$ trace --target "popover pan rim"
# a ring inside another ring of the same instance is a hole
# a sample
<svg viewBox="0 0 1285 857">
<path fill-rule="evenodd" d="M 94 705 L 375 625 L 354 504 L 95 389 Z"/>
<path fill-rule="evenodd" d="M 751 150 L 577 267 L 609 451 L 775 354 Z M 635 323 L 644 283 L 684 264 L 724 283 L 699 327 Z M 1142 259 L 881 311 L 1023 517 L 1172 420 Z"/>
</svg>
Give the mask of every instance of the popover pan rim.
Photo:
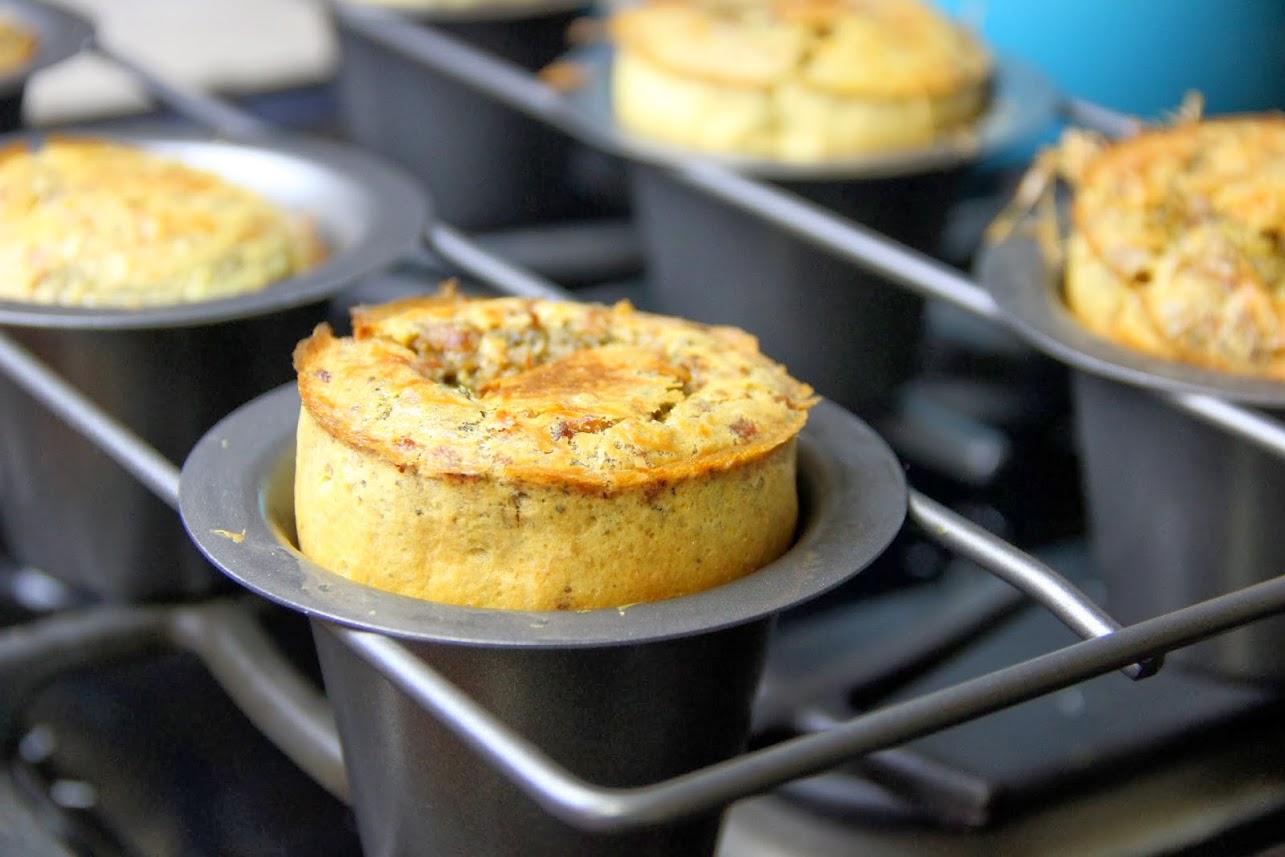
<svg viewBox="0 0 1285 857">
<path fill-rule="evenodd" d="M 11 94 L 21 89 L 32 75 L 41 70 L 78 54 L 87 46 L 94 35 L 94 26 L 88 19 L 72 11 L 50 5 L 22 0 L 0 0 L 0 14 L 32 32 L 37 40 L 36 50 L 30 61 L 0 76 L 0 94 Z"/>
<path fill-rule="evenodd" d="M 0 136 L 0 148 L 52 136 L 107 140 L 158 149 L 182 162 L 183 158 L 172 150 L 196 149 L 198 153 L 216 150 L 232 157 L 252 158 L 264 154 L 285 158 L 302 168 L 324 171 L 339 186 L 358 192 L 367 203 L 360 234 L 351 246 L 337 249 L 327 246 L 327 257 L 315 267 L 252 292 L 211 300 L 131 308 L 70 306 L 0 299 L 0 325 L 63 329 L 151 329 L 201 326 L 258 316 L 319 301 L 356 282 L 360 278 L 411 253 L 433 214 L 431 205 L 420 185 L 402 170 L 349 144 L 284 133 L 251 140 L 227 140 L 199 130 L 117 131 L 70 129 L 52 132 L 30 131 Z M 297 213 L 317 221 L 324 231 L 327 212 L 318 207 Z M 246 180 L 242 185 L 255 191 L 258 183 Z"/>
<path fill-rule="evenodd" d="M 713 163 L 752 177 L 776 181 L 822 181 L 897 178 L 950 169 L 996 154 L 1033 136 L 1055 119 L 1059 95 L 1051 79 L 1035 65 L 1009 56 L 995 54 L 989 101 L 981 116 L 967 128 L 945 134 L 929 145 L 808 161 L 795 161 L 708 151 L 648 139 L 625 130 L 615 120 L 611 105 L 611 62 L 613 47 L 603 43 L 570 50 L 563 59 L 584 68 L 586 83 L 564 95 L 577 116 L 601 138 L 611 140 L 617 151 L 636 161 L 664 167 L 700 162 Z"/>
<path fill-rule="evenodd" d="M 1267 378 L 1228 373 L 1147 354 L 1113 342 L 1082 327 L 1060 298 L 1062 272 L 1051 265 L 1033 237 L 1016 233 L 1000 241 L 983 243 L 975 266 L 979 280 L 994 299 L 1013 329 L 1033 347 L 1075 369 L 1136 387 L 1165 393 L 1206 395 L 1244 404 L 1279 409 L 1285 408 L 1285 383 Z"/>
<path fill-rule="evenodd" d="M 182 470 L 179 507 L 190 537 L 213 564 L 244 587 L 307 616 L 408 640 L 497 647 L 568 648 L 638 644 L 705 633 L 764 618 L 823 593 L 864 568 L 886 548 L 905 520 L 908 490 L 901 464 L 883 440 L 862 421 L 827 400 L 816 405 L 800 438 L 800 470 L 810 506 L 795 544 L 782 558 L 738 580 L 700 593 L 658 602 L 578 612 L 497 610 L 454 606 L 402 596 L 358 584 L 314 564 L 278 536 L 269 517 L 267 493 L 275 475 L 280 480 L 283 466 L 290 466 L 299 407 L 297 386 L 289 383 L 243 406 L 211 429 L 194 448 Z"/>
<path fill-rule="evenodd" d="M 513 0 L 509 2 L 491 2 L 458 6 L 419 7 L 394 3 L 364 3 L 353 0 L 327 0 L 329 6 L 343 10 L 345 14 L 393 14 L 407 21 L 428 24 L 472 24 L 517 22 L 581 10 L 588 12 L 592 4 L 589 0 Z"/>
</svg>

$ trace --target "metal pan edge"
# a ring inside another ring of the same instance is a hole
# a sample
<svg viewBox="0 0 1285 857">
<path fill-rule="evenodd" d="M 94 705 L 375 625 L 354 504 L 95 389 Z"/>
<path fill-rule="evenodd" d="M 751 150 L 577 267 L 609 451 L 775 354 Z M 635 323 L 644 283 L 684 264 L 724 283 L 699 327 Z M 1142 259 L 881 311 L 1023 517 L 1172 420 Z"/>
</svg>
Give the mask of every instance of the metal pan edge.
<svg viewBox="0 0 1285 857">
<path fill-rule="evenodd" d="M 982 245 L 975 268 L 980 283 L 988 290 L 1014 329 L 1037 349 L 1081 371 L 1142 388 L 1171 393 L 1207 395 L 1245 404 L 1285 409 L 1285 383 L 1262 378 L 1229 374 L 1151 356 L 1104 339 L 1082 327 L 1059 298 L 1061 273 L 1050 266 L 1033 238 L 1016 234 L 1000 242 Z"/>
<path fill-rule="evenodd" d="M 30 62 L 0 77 L 0 93 L 8 94 L 20 90 L 29 77 L 38 71 L 76 55 L 86 48 L 94 36 L 94 27 L 86 18 L 62 8 L 26 0 L 0 0 L 0 14 L 32 32 L 37 38 L 36 52 Z"/>
<path fill-rule="evenodd" d="M 253 292 L 213 300 L 135 308 L 83 307 L 0 300 L 0 325 L 70 329 L 146 329 L 205 325 L 249 317 L 319 301 L 414 250 L 431 216 L 431 206 L 419 184 L 406 173 L 349 144 L 282 134 L 246 142 L 218 139 L 201 132 L 108 132 L 67 130 L 56 134 L 120 141 L 214 171 L 315 222 L 327 244 L 328 257 L 316 267 Z M 46 135 L 36 131 L 0 136 L 0 147 L 39 140 Z M 297 204 L 298 197 L 309 197 L 306 205 Z M 292 186 L 291 175 L 300 180 Z"/>
<path fill-rule="evenodd" d="M 588 13 L 593 5 L 587 0 L 516 0 L 506 3 L 475 3 L 453 7 L 447 6 L 427 7 L 408 2 L 362 3 L 355 0 L 329 0 L 330 6 L 346 15 L 394 15 L 407 21 L 428 24 L 448 24 L 516 22 L 580 10 Z"/>
<path fill-rule="evenodd" d="M 405 639 L 503 647 L 557 648 L 620 645 L 676 638 L 730 627 L 775 613 L 827 591 L 864 568 L 883 551 L 904 522 L 908 491 L 900 462 L 873 430 L 834 403 L 822 402 L 813 411 L 800 439 L 801 490 L 808 513 L 796 543 L 783 557 L 744 578 L 704 592 L 660 602 L 581 612 L 505 611 L 452 606 L 396 595 L 352 582 L 309 561 L 289 543 L 277 526 L 292 514 L 293 437 L 300 405 L 296 386 L 288 384 L 241 407 L 209 431 L 193 449 L 182 470 L 179 508 L 191 539 L 213 564 L 246 588 L 311 617 Z"/>
<path fill-rule="evenodd" d="M 585 69 L 585 84 L 565 95 L 569 107 L 595 136 L 610 143 L 620 155 L 658 166 L 676 166 L 696 162 L 713 163 L 753 177 L 781 181 L 817 181 L 888 178 L 942 170 L 994 154 L 1032 136 L 1055 119 L 1058 96 L 1055 86 L 1037 67 L 1009 57 L 996 58 L 992 101 L 977 122 L 965 131 L 946 135 L 932 145 L 865 155 L 800 162 L 708 152 L 646 139 L 625 130 L 616 122 L 611 104 L 612 46 L 599 44 L 570 51 L 563 59 Z"/>
</svg>

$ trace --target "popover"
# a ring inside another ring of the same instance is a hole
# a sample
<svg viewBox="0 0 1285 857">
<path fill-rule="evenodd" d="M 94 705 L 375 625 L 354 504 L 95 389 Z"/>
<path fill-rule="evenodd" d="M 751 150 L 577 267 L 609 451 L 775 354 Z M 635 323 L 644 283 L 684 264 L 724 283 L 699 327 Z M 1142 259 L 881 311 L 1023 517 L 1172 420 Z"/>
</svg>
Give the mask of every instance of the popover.
<svg viewBox="0 0 1285 857">
<path fill-rule="evenodd" d="M 1285 379 L 1285 115 L 1263 114 L 1182 120 L 1112 142 L 1077 130 L 1040 158 L 1023 191 L 1025 205 L 1045 193 L 1045 247 L 1064 264 L 1062 291 L 1067 307 L 1079 323 L 1100 336 L 1147 354 L 1223 372 Z M 1052 234 L 1048 189 L 1053 174 L 1067 179 L 1073 195 L 1065 235 Z"/>
<path fill-rule="evenodd" d="M 814 401 L 812 390 L 758 351 L 755 338 L 741 331 L 640 312 L 623 302 L 614 306 L 513 298 L 468 299 L 450 292 L 354 310 L 352 337 L 336 337 L 326 324 L 298 345 L 294 356 L 302 402 L 297 441 L 295 509 L 299 549 L 318 564 L 360 583 L 409 596 L 457 605 L 523 610 L 583 610 L 662 600 L 718 586 L 762 567 L 788 549 L 797 523 L 796 438 Z"/>
<path fill-rule="evenodd" d="M 616 46 L 612 75 L 613 111 L 623 127 L 637 135 L 699 150 L 798 161 L 812 161 L 929 144 L 945 132 L 967 126 L 986 106 L 991 65 L 989 53 L 972 34 L 920 0 L 644 0 L 616 14 L 610 23 Z"/>
<path fill-rule="evenodd" d="M 306 220 L 217 175 L 125 143 L 93 138 L 52 137 L 37 145 L 20 143 L 0 152 L 0 299 L 63 305 L 128 308 L 209 300 L 257 290 L 312 266 L 324 256 L 323 243 Z"/>
</svg>

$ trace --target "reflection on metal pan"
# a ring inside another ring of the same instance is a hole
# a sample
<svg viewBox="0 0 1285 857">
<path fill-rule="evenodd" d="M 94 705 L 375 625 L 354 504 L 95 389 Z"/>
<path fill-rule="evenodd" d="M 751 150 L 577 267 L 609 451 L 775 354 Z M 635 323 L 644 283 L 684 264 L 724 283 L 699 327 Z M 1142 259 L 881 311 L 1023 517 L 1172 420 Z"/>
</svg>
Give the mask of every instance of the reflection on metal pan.
<svg viewBox="0 0 1285 857">
<path fill-rule="evenodd" d="M 1058 94 L 1051 81 L 1038 69 L 1007 57 L 997 59 L 989 105 L 978 121 L 965 131 L 948 134 L 929 146 L 803 162 L 706 152 L 648 140 L 626 131 L 616 123 L 611 104 L 611 65 L 613 49 L 602 44 L 569 52 L 565 59 L 585 69 L 585 84 L 567 95 L 568 101 L 585 124 L 619 154 L 645 162 L 668 166 L 694 161 L 712 162 L 758 178 L 783 181 L 817 181 L 847 179 L 889 178 L 940 170 L 998 153 L 1029 138 L 1050 123 L 1055 116 Z"/>
<path fill-rule="evenodd" d="M 208 301 L 140 308 L 73 307 L 0 300 L 0 325 L 72 329 L 146 329 L 203 325 L 255 316 L 321 300 L 412 250 L 430 215 L 429 205 L 418 185 L 401 171 L 353 147 L 328 141 L 282 136 L 242 143 L 208 139 L 207 135 L 166 132 L 156 134 L 76 132 L 86 136 L 120 141 L 219 174 L 229 181 L 254 190 L 284 208 L 311 220 L 326 246 L 327 257 L 315 267 L 254 292 Z M 41 134 L 27 133 L 0 137 L 0 147 L 26 141 L 38 144 Z"/>
<path fill-rule="evenodd" d="M 1123 383 L 1165 392 L 1204 394 L 1238 402 L 1277 409 L 1285 407 L 1285 383 L 1269 379 L 1226 373 L 1152 356 L 1116 343 L 1088 331 L 1074 318 L 1061 299 L 1061 272 L 1050 266 L 1034 239 L 1019 234 L 982 248 L 977 264 L 978 278 L 990 292 L 1016 331 L 1041 351 L 1077 369 Z"/>
<path fill-rule="evenodd" d="M 829 590 L 866 566 L 884 550 L 905 519 L 907 490 L 901 466 L 883 441 L 865 424 L 829 401 L 816 406 L 800 439 L 801 524 L 799 538 L 787 554 L 757 572 L 715 589 L 666 601 L 583 612 L 504 611 L 452 606 L 406 597 L 354 583 L 307 560 L 293 545 L 293 435 L 299 408 L 298 392 L 291 384 L 256 399 L 219 423 L 197 444 L 184 466 L 181 483 L 181 512 L 190 536 L 213 563 L 245 587 L 307 615 L 406 639 L 506 647 L 574 647 L 631 644 L 683 637 L 738 625 L 770 615 Z"/>
<path fill-rule="evenodd" d="M 35 55 L 30 62 L 0 77 L 0 95 L 7 95 L 20 90 L 33 73 L 75 55 L 87 46 L 93 35 L 93 27 L 87 20 L 71 12 L 52 6 L 27 0 L 0 0 L 0 16 L 25 28 L 37 37 L 37 45 Z"/>
</svg>

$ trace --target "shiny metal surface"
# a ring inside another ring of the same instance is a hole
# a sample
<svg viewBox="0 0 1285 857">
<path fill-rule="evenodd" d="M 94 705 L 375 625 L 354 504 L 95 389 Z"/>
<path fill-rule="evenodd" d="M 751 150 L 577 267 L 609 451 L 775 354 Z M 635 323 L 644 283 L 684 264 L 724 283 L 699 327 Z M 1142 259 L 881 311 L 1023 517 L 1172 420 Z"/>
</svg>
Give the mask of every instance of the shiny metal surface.
<svg viewBox="0 0 1285 857">
<path fill-rule="evenodd" d="M 561 857 L 565 855 L 706 857 L 714 852 L 722 807 L 707 805 L 638 823 L 620 824 L 594 813 L 577 814 L 543 795 L 581 795 L 594 807 L 610 802 L 609 791 L 641 786 L 724 761 L 745 749 L 752 701 L 772 624 L 771 616 L 734 626 L 675 638 L 593 647 L 501 647 L 394 641 L 380 635 L 317 623 L 315 636 L 327 689 L 336 709 L 364 851 L 369 854 L 437 857 L 482 853 L 491 857 Z M 542 786 L 529 794 L 507 766 L 479 761 L 505 757 Z M 457 735 L 459 722 L 471 723 L 475 730 Z M 429 698 L 446 709 L 426 707 Z M 594 783 L 577 790 L 574 782 Z"/>
<path fill-rule="evenodd" d="M 1022 141 L 1047 126 L 1056 115 L 1059 96 L 1051 81 L 1037 68 L 1010 57 L 997 59 L 990 103 L 972 127 L 944 135 L 930 145 L 915 148 L 802 162 L 700 151 L 646 139 L 623 129 L 615 120 L 611 104 L 612 47 L 603 44 L 571 51 L 564 58 L 584 68 L 586 84 L 568 93 L 567 98 L 584 123 L 593 128 L 595 136 L 611 140 L 614 150 L 635 161 L 667 167 L 696 160 L 711 163 L 757 178 L 780 181 L 822 181 L 885 178 L 947 169 L 995 153 Z"/>
<path fill-rule="evenodd" d="M 1076 587 L 1051 568 L 924 495 L 911 491 L 909 508 L 911 519 L 927 534 L 961 555 L 977 562 L 994 574 L 1025 593 L 1058 617 L 1064 624 L 1085 639 L 1104 636 L 1119 630 L 1121 625 Z M 1135 680 L 1154 674 L 1163 662 L 1159 657 L 1125 667 L 1124 673 Z"/>
<path fill-rule="evenodd" d="M 904 475 L 892 452 L 865 424 L 828 402 L 814 408 L 800 440 L 801 498 L 805 511 L 799 537 L 790 551 L 758 572 L 712 590 L 662 602 L 574 613 L 489 610 L 451 606 L 405 597 L 357 584 L 315 565 L 293 547 L 293 434 L 299 407 L 297 392 L 290 384 L 244 406 L 209 431 L 188 457 L 181 481 L 181 511 L 191 537 L 212 562 L 243 586 L 313 617 L 409 640 L 504 647 L 587 647 L 641 643 L 709 632 L 762 618 L 817 595 L 847 579 L 879 555 L 901 526 L 907 508 Z"/>
<path fill-rule="evenodd" d="M 58 386 L 31 381 L 40 371 L 22 356 L 34 356 L 169 460 L 181 459 L 208 427 L 245 400 L 292 377 L 290 358 L 294 345 L 325 317 L 325 298 L 416 246 L 427 215 L 427 205 L 408 178 L 370 157 L 338 144 L 301 140 L 240 144 L 183 136 L 111 135 L 222 174 L 314 219 L 331 256 L 315 269 L 252 294 L 201 303 L 139 309 L 83 308 L 0 302 L 0 328 L 7 336 L 6 363 L 19 374 L 0 380 L 0 530 L 6 550 L 20 563 L 37 567 L 92 595 L 116 601 L 198 594 L 224 584 L 191 546 L 173 513 L 97 448 L 27 394 L 35 383 L 46 391 Z M 39 139 L 34 134 L 9 139 Z"/>
<path fill-rule="evenodd" d="M 1127 622 L 1148 618 L 1279 575 L 1285 565 L 1285 460 L 1176 411 L 1137 387 L 1081 372 L 1074 375 L 1075 415 L 1092 551 L 1114 615 Z M 1285 618 L 1261 622 L 1172 654 L 1173 663 L 1234 679 L 1280 682 L 1285 679 Z"/>
</svg>

